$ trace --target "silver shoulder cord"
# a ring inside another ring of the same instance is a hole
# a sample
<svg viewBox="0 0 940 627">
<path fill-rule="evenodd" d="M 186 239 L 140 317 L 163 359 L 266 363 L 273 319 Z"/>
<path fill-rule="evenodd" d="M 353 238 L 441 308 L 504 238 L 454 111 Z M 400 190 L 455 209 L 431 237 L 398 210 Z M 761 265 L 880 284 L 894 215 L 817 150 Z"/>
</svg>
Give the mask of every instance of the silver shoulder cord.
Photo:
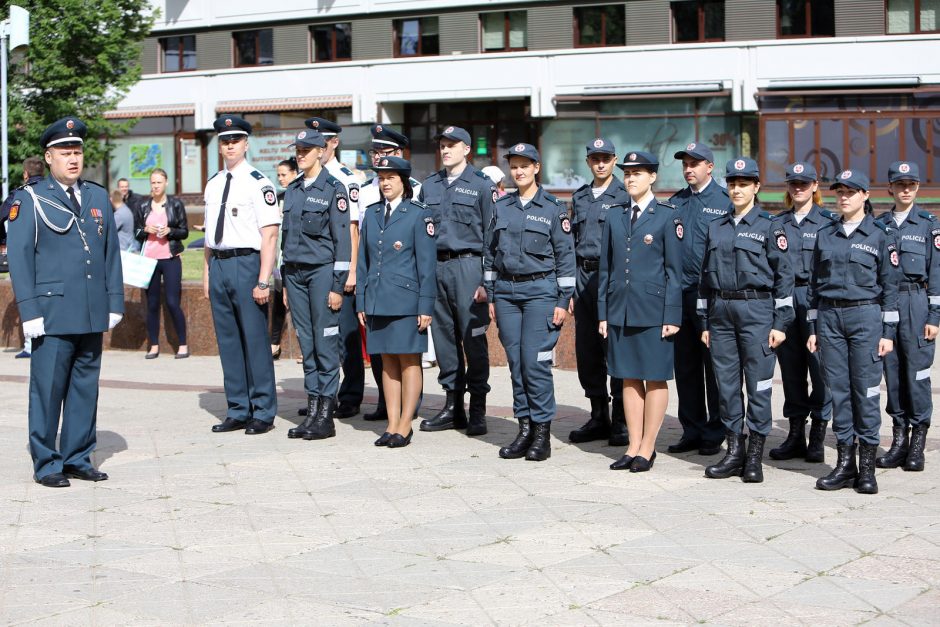
<svg viewBox="0 0 940 627">
<path fill-rule="evenodd" d="M 40 218 L 47 227 L 57 233 L 62 234 L 66 233 L 76 222 L 76 217 L 74 213 L 55 202 L 49 199 L 38 197 L 32 187 L 27 184 L 26 189 L 33 201 L 34 215 Z M 69 215 L 69 221 L 65 227 L 60 227 L 52 223 L 47 217 L 41 206 L 40 201 L 45 201 L 48 205 Z M 87 253 L 89 249 L 85 236 L 81 228 L 76 226 L 78 232 L 83 243 L 84 249 Z M 35 223 L 34 246 L 38 244 L 38 219 Z"/>
</svg>

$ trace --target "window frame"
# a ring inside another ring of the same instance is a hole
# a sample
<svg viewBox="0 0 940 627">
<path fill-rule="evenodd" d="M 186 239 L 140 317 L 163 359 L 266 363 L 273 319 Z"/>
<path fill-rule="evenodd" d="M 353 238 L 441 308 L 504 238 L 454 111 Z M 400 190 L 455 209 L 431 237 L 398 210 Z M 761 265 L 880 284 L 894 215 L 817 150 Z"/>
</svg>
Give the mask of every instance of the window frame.
<svg viewBox="0 0 940 627">
<path fill-rule="evenodd" d="M 913 0 L 914 26 L 913 30 L 907 32 L 891 33 L 888 32 L 888 12 L 892 0 L 885 0 L 885 35 L 928 34 L 935 34 L 940 33 L 940 20 L 938 20 L 938 28 L 933 30 L 921 30 L 921 0 Z"/>
<path fill-rule="evenodd" d="M 776 0 L 776 35 L 777 39 L 796 39 L 819 38 L 827 38 L 835 36 L 835 0 L 830 0 L 833 5 L 833 34 L 814 34 L 812 31 L 812 18 L 813 0 L 802 0 L 805 8 L 805 33 L 784 35 L 782 32 L 782 0 Z"/>
<path fill-rule="evenodd" d="M 480 52 L 485 54 L 490 53 L 511 52 L 528 51 L 528 34 L 527 9 L 518 9 L 516 10 L 490 11 L 483 12 L 479 14 L 480 30 Z M 483 44 L 484 26 L 483 19 L 484 15 L 499 14 L 503 14 L 503 27 L 504 47 L 500 48 L 486 49 Z M 510 47 L 510 13 L 520 13 L 524 14 L 526 21 L 525 39 L 526 45 L 522 47 Z"/>
<path fill-rule="evenodd" d="M 424 15 L 422 16 L 417 16 L 398 18 L 392 19 L 393 37 L 393 58 L 406 58 L 429 57 L 440 56 L 440 21 L 438 15 Z M 410 21 L 418 21 L 417 45 L 415 54 L 411 55 L 401 54 L 401 24 Z M 422 52 L 423 40 L 422 21 L 428 19 L 433 19 L 438 20 L 438 51 L 435 53 L 426 53 Z"/>
<path fill-rule="evenodd" d="M 352 60 L 352 22 L 329 22 L 327 23 L 319 23 L 310 25 L 308 29 L 310 62 L 317 63 L 343 62 Z M 316 28 L 330 27 L 331 35 L 331 58 L 326 60 L 318 60 L 315 49 L 316 42 L 314 32 Z M 347 25 L 349 28 L 349 33 L 350 49 L 348 57 L 337 57 L 337 44 L 336 27 L 340 25 Z"/>
<path fill-rule="evenodd" d="M 159 44 L 160 53 L 159 62 L 159 73 L 167 73 L 174 74 L 184 72 L 193 72 L 198 70 L 198 55 L 197 58 L 196 67 L 189 69 L 183 68 L 183 62 L 185 49 L 183 39 L 191 36 L 193 43 L 193 51 L 196 52 L 196 34 L 188 34 L 186 35 L 169 35 L 165 37 L 159 37 Z M 180 69 L 176 70 L 166 70 L 166 42 L 171 38 L 176 38 L 180 41 L 177 49 L 179 56 Z"/>
<path fill-rule="evenodd" d="M 706 4 L 716 4 L 720 1 L 724 6 L 724 0 L 671 0 L 670 5 L 672 36 L 672 43 L 679 44 L 707 43 L 722 42 L 727 41 L 724 32 L 724 23 L 722 26 L 723 34 L 721 38 L 706 38 L 705 33 L 705 26 Z M 676 31 L 675 5 L 680 3 L 692 1 L 696 3 L 697 13 L 697 23 L 698 35 L 697 39 L 680 41 L 676 40 Z"/>
<path fill-rule="evenodd" d="M 572 7 L 573 27 L 573 48 L 590 48 L 624 46 L 627 44 L 626 37 L 625 3 L 609 3 L 605 4 L 585 5 Z M 581 26 L 578 16 L 578 10 L 584 11 L 590 9 L 598 9 L 601 13 L 601 42 L 594 44 L 584 44 L 580 43 Z M 607 42 L 607 13 L 603 10 L 608 7 L 617 7 L 624 12 L 624 22 L 623 26 L 624 34 L 624 42 L 614 44 Z"/>
<path fill-rule="evenodd" d="M 254 29 L 237 30 L 232 32 L 232 66 L 236 68 L 264 67 L 274 65 L 274 47 L 273 43 L 274 35 L 274 28 L 256 28 Z M 255 58 L 257 62 L 252 64 L 239 63 L 239 48 L 237 42 L 237 36 L 249 33 L 255 33 Z M 261 53 L 260 47 L 261 45 L 261 35 L 262 31 L 270 31 L 272 43 L 271 58 L 271 63 L 260 63 Z"/>
</svg>

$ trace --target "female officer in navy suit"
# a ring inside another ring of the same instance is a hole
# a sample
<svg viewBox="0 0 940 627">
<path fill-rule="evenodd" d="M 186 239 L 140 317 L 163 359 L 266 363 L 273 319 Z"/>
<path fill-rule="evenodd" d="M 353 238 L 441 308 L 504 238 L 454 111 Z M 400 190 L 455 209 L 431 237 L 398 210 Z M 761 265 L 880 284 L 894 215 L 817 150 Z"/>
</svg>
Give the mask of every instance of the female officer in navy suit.
<svg viewBox="0 0 940 627">
<path fill-rule="evenodd" d="M 756 196 L 760 186 L 758 165 L 754 160 L 743 157 L 727 162 L 726 178 L 733 211 L 709 223 L 699 291 L 698 311 L 703 323 L 702 341 L 709 347 L 718 386 L 720 412 L 727 434 L 728 448 L 725 456 L 719 463 L 706 467 L 705 476 L 711 478 L 725 478 L 741 474 L 744 482 L 763 482 L 762 459 L 764 442 L 772 427 L 771 392 L 775 361 L 775 350 L 785 339 L 784 330 L 792 319 L 793 272 L 787 256 L 788 242 L 785 231 L 770 215 L 760 210 Z M 748 398 L 746 422 L 751 439 L 745 455 L 745 410 L 741 390 L 742 374 Z"/>
<path fill-rule="evenodd" d="M 682 317 L 681 264 L 681 243 L 683 227 L 674 206 L 657 201 L 652 191 L 659 164 L 654 154 L 636 151 L 629 154 L 619 166 L 624 171 L 624 183 L 632 201 L 611 209 L 602 235 L 598 289 L 598 305 L 599 333 L 608 340 L 608 368 L 610 376 L 623 379 L 623 400 L 630 445 L 625 454 L 610 466 L 612 470 L 649 471 L 655 459 L 655 442 L 664 418 L 668 399 L 667 381 L 673 378 L 673 356 L 672 337 L 678 332 Z"/>
<path fill-rule="evenodd" d="M 806 346 L 812 352 L 820 351 L 820 359 L 832 393 L 833 413 L 833 430 L 836 434 L 838 459 L 835 468 L 828 475 L 817 480 L 816 489 L 836 490 L 853 485 L 858 493 L 875 494 L 878 490 L 875 474 L 875 457 L 880 439 L 880 386 L 882 375 L 882 358 L 892 351 L 899 319 L 898 306 L 899 259 L 894 235 L 871 217 L 868 177 L 863 172 L 847 170 L 840 174 L 830 188 L 836 191 L 837 205 L 843 219 L 820 230 L 817 239 L 810 290 L 808 319 L 812 330 Z M 856 466 L 856 439 L 861 443 Z"/>
<path fill-rule="evenodd" d="M 412 192 L 409 180 L 412 165 L 402 158 L 390 156 L 381 158 L 372 168 L 377 171 L 383 200 L 369 206 L 361 217 L 360 246 L 358 256 L 359 279 L 356 286 L 356 301 L 359 318 L 367 330 L 367 344 L 370 354 L 382 354 L 383 372 L 382 382 L 387 408 L 388 428 L 374 444 L 393 448 L 408 446 L 412 437 L 411 418 L 415 415 L 423 383 L 421 354 L 427 350 L 429 326 L 436 296 L 436 249 L 434 225 L 430 213 L 424 205 L 411 200 Z"/>
<path fill-rule="evenodd" d="M 540 155 L 531 144 L 518 143 L 505 155 L 517 190 L 498 199 L 496 206 L 496 222 L 490 248 L 484 259 L 484 281 L 490 303 L 490 315 L 497 323 L 500 340 L 506 352 L 512 381 L 514 416 L 519 420 L 519 432 L 514 441 L 499 451 L 500 457 L 510 459 L 524 457 L 531 461 L 542 461 L 550 457 L 550 425 L 556 410 L 551 369 L 552 355 L 575 285 L 575 259 L 570 219 L 566 208 L 538 185 L 537 178 L 540 168 Z"/>
</svg>

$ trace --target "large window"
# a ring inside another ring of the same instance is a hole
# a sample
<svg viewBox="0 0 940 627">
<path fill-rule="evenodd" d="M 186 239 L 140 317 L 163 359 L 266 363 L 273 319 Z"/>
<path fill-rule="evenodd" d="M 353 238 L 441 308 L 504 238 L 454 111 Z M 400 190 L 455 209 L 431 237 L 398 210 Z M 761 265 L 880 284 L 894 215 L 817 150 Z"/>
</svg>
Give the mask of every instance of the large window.
<svg viewBox="0 0 940 627">
<path fill-rule="evenodd" d="M 671 2 L 673 22 L 673 39 L 674 43 L 721 41 L 725 39 L 725 11 L 724 0 L 685 0 Z"/>
<path fill-rule="evenodd" d="M 778 37 L 831 37 L 835 35 L 834 13 L 833 0 L 778 0 L 777 4 L 778 14 Z"/>
<path fill-rule="evenodd" d="M 414 18 L 394 20 L 395 45 L 394 56 L 398 57 L 415 56 L 430 56 L 439 54 L 439 34 L 437 17 L 424 17 L 422 18 Z"/>
<path fill-rule="evenodd" d="M 574 35 L 576 47 L 611 46 L 618 46 L 625 45 L 625 8 L 623 4 L 580 7 L 574 9 Z"/>
<path fill-rule="evenodd" d="M 351 60 L 351 23 L 338 23 L 334 24 L 317 25 L 311 27 L 311 35 L 313 48 L 311 57 L 314 62 L 322 62 Z"/>
<path fill-rule="evenodd" d="M 526 11 L 482 13 L 480 17 L 482 32 L 482 47 L 484 52 L 509 51 L 527 50 L 527 15 Z"/>
<path fill-rule="evenodd" d="M 273 29 L 268 29 L 235 32 L 233 36 L 235 51 L 235 67 L 266 65 L 273 65 Z"/>
<path fill-rule="evenodd" d="M 189 71 L 197 69 L 196 46 L 196 39 L 194 35 L 184 35 L 161 38 L 160 43 L 162 54 L 161 72 L 169 72 Z"/>
<path fill-rule="evenodd" d="M 938 32 L 938 14 L 940 14 L 940 0 L 887 0 L 886 30 L 887 34 L 923 33 Z"/>
</svg>

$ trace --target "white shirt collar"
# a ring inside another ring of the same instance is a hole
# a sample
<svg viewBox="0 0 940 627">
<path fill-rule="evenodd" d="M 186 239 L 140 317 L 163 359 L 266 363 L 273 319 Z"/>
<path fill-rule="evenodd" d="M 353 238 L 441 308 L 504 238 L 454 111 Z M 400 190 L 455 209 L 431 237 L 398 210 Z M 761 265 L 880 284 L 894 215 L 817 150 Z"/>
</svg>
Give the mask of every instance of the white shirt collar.
<svg viewBox="0 0 940 627">
<path fill-rule="evenodd" d="M 631 199 L 631 210 L 637 206 L 640 208 L 640 215 L 654 198 L 653 190 L 649 190 L 645 196 L 641 198 L 639 202 L 636 202 Z"/>
<path fill-rule="evenodd" d="M 713 179 L 713 177 L 708 178 L 710 179 L 699 189 L 697 190 L 693 189 L 695 188 L 690 186 L 691 190 L 693 194 L 700 194 L 705 191 L 710 184 L 712 183 Z"/>
</svg>

